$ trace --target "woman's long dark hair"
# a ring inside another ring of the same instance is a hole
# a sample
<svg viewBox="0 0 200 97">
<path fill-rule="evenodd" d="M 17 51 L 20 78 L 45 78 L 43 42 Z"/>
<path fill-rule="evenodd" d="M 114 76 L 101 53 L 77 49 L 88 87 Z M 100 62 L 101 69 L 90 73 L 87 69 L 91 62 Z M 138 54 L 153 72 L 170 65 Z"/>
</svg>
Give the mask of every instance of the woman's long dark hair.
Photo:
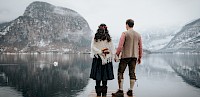
<svg viewBox="0 0 200 97">
<path fill-rule="evenodd" d="M 104 24 L 100 24 L 99 28 L 98 28 L 94 38 L 97 43 L 99 39 L 101 41 L 107 40 L 107 42 L 110 42 L 111 40 L 111 36 L 110 38 L 109 32 L 106 25 Z"/>
</svg>

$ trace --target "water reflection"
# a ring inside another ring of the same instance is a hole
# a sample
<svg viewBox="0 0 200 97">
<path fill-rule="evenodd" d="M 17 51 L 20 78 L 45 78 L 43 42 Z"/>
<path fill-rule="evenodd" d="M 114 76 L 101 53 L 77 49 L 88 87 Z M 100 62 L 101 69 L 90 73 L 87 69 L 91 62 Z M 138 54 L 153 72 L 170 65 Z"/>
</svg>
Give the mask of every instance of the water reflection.
<svg viewBox="0 0 200 97">
<path fill-rule="evenodd" d="M 166 59 L 167 61 L 178 75 L 182 77 L 184 81 L 191 85 L 195 86 L 196 87 L 200 88 L 200 59 L 199 61 L 200 57 L 199 55 L 189 55 L 185 54 L 187 55 L 175 55 L 170 57 L 172 58 L 166 57 Z M 171 60 L 171 58 L 173 59 L 175 60 Z"/>
<path fill-rule="evenodd" d="M 0 80 L 1 78 L 0 85 L 3 86 L 8 86 L 13 87 L 18 91 L 22 92 L 23 97 L 75 97 L 79 92 L 83 91 L 83 89 L 88 83 L 90 67 L 90 62 L 91 62 L 90 58 L 86 55 L 63 55 L 53 54 L 51 55 L 1 55 L 0 60 L 1 60 L 0 71 Z M 54 61 L 58 62 L 58 66 L 53 66 Z"/>
<path fill-rule="evenodd" d="M 7 97 L 71 97 L 87 97 L 90 92 L 94 90 L 95 81 L 89 79 L 89 75 L 91 67 L 91 58 L 89 58 L 89 55 L 78 55 L 68 54 L 64 55 L 54 54 L 48 54 L 44 55 L 0 55 L 0 97 L 2 94 Z M 141 65 L 137 65 L 136 73 L 138 80 L 139 87 L 135 86 L 134 90 L 136 97 L 195 97 L 199 97 L 200 93 L 200 55 L 190 55 L 156 54 L 152 54 L 148 55 L 144 55 Z M 118 63 L 113 63 L 114 69 L 115 79 L 108 82 L 108 90 L 117 90 L 117 75 Z M 124 83 L 124 90 L 126 91 L 129 87 L 129 80 L 128 71 L 127 69 L 124 75 L 125 78 Z M 58 66 L 53 65 L 54 62 L 58 62 Z"/>
<path fill-rule="evenodd" d="M 200 82 L 195 80 L 199 79 L 200 79 L 198 73 L 199 75 L 199 70 L 196 68 L 200 66 L 200 55 L 189 55 L 188 59 L 186 61 L 185 57 L 186 55 L 166 54 L 149 54 L 151 55 L 146 55 L 143 57 L 143 61 L 142 65 L 138 65 L 137 68 L 137 72 L 136 72 L 138 79 L 139 87 L 135 87 L 135 94 L 139 97 L 199 97 L 200 93 L 200 89 L 195 87 L 194 88 L 194 83 L 188 82 L 186 81 L 184 77 L 178 74 L 180 73 L 177 72 L 183 72 L 184 76 L 187 77 L 186 79 L 194 80 L 199 84 Z M 178 66 L 184 67 L 181 65 L 189 66 L 193 68 L 192 72 L 195 73 L 195 78 L 190 75 L 185 75 L 188 74 L 181 69 L 177 69 L 179 68 Z M 125 89 L 129 89 L 129 84 L 127 84 L 125 88 Z M 190 83 L 189 85 L 186 83 Z M 193 65 L 196 64 L 196 66 Z M 128 83 L 128 81 L 127 82 L 124 83 Z M 127 78 L 128 79 L 128 75 Z"/>
<path fill-rule="evenodd" d="M 144 77 L 149 79 L 160 80 L 169 79 L 173 78 L 176 74 L 175 73 L 171 67 L 165 59 L 165 56 L 161 55 L 146 55 L 143 57 L 143 61 L 142 65 L 138 66 L 137 71 L 138 77 Z"/>
</svg>

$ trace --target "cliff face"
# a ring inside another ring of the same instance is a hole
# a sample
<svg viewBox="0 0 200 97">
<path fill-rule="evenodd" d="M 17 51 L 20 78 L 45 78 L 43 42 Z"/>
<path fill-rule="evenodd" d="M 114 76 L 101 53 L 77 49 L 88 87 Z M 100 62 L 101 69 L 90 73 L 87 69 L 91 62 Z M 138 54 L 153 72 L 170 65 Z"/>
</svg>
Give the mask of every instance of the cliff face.
<svg viewBox="0 0 200 97">
<path fill-rule="evenodd" d="M 78 52 L 88 50 L 90 46 L 91 30 L 86 20 L 80 15 L 76 12 L 72 10 L 67 8 L 59 7 L 43 2 L 32 2 L 26 9 L 23 15 L 24 16 L 20 16 L 16 19 L 8 23 L 6 23 L 0 24 L 0 46 L 3 50 L 5 52 L 20 52 L 49 51 L 58 51 L 67 52 Z"/>
<path fill-rule="evenodd" d="M 184 26 L 171 40 L 164 48 L 159 51 L 164 52 L 200 52 L 200 19 L 197 20 L 192 22 Z"/>
</svg>

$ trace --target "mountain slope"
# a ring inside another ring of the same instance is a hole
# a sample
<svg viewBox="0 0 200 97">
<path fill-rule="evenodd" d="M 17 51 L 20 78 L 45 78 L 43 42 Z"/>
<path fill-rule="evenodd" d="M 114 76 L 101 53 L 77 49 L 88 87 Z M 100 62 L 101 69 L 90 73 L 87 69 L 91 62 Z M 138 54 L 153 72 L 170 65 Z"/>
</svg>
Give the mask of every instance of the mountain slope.
<svg viewBox="0 0 200 97">
<path fill-rule="evenodd" d="M 184 52 L 182 53 L 189 52 L 200 52 L 200 19 L 199 19 L 197 20 L 196 20 L 184 26 L 171 40 L 168 44 L 168 45 L 163 48 L 164 49 L 159 50 L 159 52 Z"/>
<path fill-rule="evenodd" d="M 81 15 L 74 11 L 70 9 L 61 7 L 58 7 L 45 2 L 40 2 L 36 1 L 36 2 L 31 3 L 26 9 L 23 15 L 24 16 L 20 16 L 16 19 L 8 23 L 6 23 L 0 24 L 0 47 L 4 49 L 3 51 L 6 52 L 15 52 L 46 51 L 44 52 L 51 51 L 68 51 L 72 52 L 79 51 L 84 51 L 89 49 L 90 45 L 91 30 L 87 22 Z"/>
<path fill-rule="evenodd" d="M 166 27 L 160 28 L 162 27 L 158 27 L 154 28 L 148 29 L 141 31 L 142 32 L 141 34 L 143 42 L 143 48 L 151 51 L 155 51 L 160 49 L 167 45 L 172 38 L 174 37 L 176 33 L 174 33 L 176 29 L 177 31 L 177 27 Z"/>
</svg>

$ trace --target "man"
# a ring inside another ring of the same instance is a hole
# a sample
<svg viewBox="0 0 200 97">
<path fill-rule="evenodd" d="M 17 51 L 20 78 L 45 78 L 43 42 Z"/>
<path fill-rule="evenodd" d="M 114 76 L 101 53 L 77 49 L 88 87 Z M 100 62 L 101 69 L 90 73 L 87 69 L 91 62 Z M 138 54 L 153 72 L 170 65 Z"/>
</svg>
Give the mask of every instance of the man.
<svg viewBox="0 0 200 97">
<path fill-rule="evenodd" d="M 128 97 L 133 95 L 133 90 L 134 84 L 136 80 L 135 69 L 137 63 L 139 64 L 141 63 L 142 53 L 142 44 L 141 35 L 135 31 L 133 30 L 134 22 L 132 19 L 128 19 L 126 22 L 126 27 L 127 31 L 123 32 L 121 36 L 119 44 L 115 55 L 119 56 L 121 52 L 122 54 L 119 65 L 118 70 L 118 84 L 119 88 L 117 92 L 116 93 L 112 93 L 113 96 L 119 96 L 119 95 L 123 96 L 123 78 L 124 80 L 123 74 L 128 64 L 129 69 L 130 83 L 130 88 L 127 92 Z"/>
</svg>

